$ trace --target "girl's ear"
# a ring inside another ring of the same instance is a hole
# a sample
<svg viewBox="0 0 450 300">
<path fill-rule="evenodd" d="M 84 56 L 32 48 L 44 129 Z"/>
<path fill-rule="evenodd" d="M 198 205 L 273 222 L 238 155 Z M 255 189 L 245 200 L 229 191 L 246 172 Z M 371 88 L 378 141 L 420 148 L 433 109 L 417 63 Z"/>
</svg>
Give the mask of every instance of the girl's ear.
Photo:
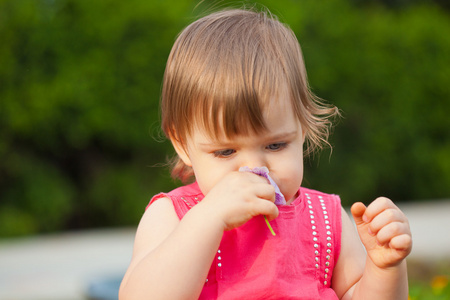
<svg viewBox="0 0 450 300">
<path fill-rule="evenodd" d="M 184 163 L 186 165 L 190 167 L 192 167 L 192 164 L 188 154 L 187 151 L 186 147 L 181 144 L 177 139 L 171 139 L 172 144 L 176 152 L 180 158 Z"/>
</svg>

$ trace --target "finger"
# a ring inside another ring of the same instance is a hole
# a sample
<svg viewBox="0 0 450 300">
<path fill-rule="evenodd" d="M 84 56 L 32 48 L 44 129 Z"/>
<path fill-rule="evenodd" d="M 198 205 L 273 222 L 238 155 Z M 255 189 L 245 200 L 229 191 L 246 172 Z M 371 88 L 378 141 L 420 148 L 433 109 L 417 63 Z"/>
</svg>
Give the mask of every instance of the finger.
<svg viewBox="0 0 450 300">
<path fill-rule="evenodd" d="M 241 176 L 246 176 L 252 181 L 250 182 L 258 183 L 262 183 L 262 182 L 270 184 L 269 180 L 263 176 L 261 176 L 257 174 L 250 172 L 237 172 L 240 174 L 244 174 Z"/>
<path fill-rule="evenodd" d="M 365 213 L 366 209 L 366 207 L 363 203 L 359 202 L 356 203 L 351 206 L 351 212 L 355 222 L 359 236 L 362 242 L 366 249 L 371 249 L 375 247 L 376 247 L 377 242 L 375 237 L 369 233 L 368 223 L 364 220 Z"/>
<path fill-rule="evenodd" d="M 357 226 L 364 224 L 365 224 L 365 221 L 363 220 L 363 216 L 366 210 L 366 206 L 362 203 L 360 202 L 356 202 L 358 203 L 354 203 L 351 208 L 351 212 Z"/>
<path fill-rule="evenodd" d="M 403 214 L 402 214 L 400 210 L 396 209 L 386 209 L 374 217 L 370 223 L 369 224 L 369 229 L 372 234 L 377 234 L 379 230 L 386 226 L 390 223 L 395 222 L 403 222 L 404 220 Z"/>
<path fill-rule="evenodd" d="M 278 207 L 272 202 L 265 200 L 260 200 L 255 209 L 256 210 L 258 215 L 262 215 L 266 216 L 269 221 L 270 221 L 278 217 L 279 213 Z"/>
<path fill-rule="evenodd" d="M 267 183 L 263 183 L 265 184 L 259 184 L 255 185 L 255 193 L 258 198 L 263 198 L 261 199 L 272 201 L 270 202 L 275 202 L 275 188 L 271 185 Z"/>
<path fill-rule="evenodd" d="M 392 208 L 399 209 L 395 205 L 390 199 L 383 197 L 379 197 L 370 204 L 367 208 L 365 212 L 365 216 L 364 219 L 368 222 L 369 222 L 376 216 L 387 209 Z"/>
<path fill-rule="evenodd" d="M 377 240 L 380 245 L 384 245 L 389 244 L 392 239 L 397 236 L 404 235 L 402 234 L 407 234 L 408 232 L 406 224 L 399 222 L 392 222 L 380 229 L 376 236 Z"/>
<path fill-rule="evenodd" d="M 411 251 L 412 247 L 412 238 L 410 234 L 402 234 L 392 238 L 390 242 L 390 247 L 399 251 L 405 251 L 407 256 Z"/>
</svg>

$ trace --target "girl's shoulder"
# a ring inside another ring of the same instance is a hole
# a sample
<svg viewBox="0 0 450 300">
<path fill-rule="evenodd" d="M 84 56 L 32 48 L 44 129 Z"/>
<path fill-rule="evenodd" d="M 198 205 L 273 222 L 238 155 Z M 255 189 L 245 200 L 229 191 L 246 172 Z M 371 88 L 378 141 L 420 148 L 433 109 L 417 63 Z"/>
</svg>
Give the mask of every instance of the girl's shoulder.
<svg viewBox="0 0 450 300">
<path fill-rule="evenodd" d="M 200 202 L 204 197 L 199 188 L 197 183 L 195 181 L 194 183 L 179 187 L 167 193 L 160 193 L 154 196 L 150 201 L 146 208 L 146 211 L 153 203 L 162 198 L 167 198 L 172 201 L 175 210 L 180 220 L 187 212 L 187 211 Z"/>
</svg>

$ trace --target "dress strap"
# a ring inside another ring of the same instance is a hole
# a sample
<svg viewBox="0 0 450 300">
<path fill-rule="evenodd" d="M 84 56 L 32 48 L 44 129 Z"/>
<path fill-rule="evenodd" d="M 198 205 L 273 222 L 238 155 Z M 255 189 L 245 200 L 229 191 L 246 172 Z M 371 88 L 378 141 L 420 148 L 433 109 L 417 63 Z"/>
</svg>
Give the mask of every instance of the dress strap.
<svg viewBox="0 0 450 300">
<path fill-rule="evenodd" d="M 197 184 L 195 183 L 189 185 L 178 188 L 168 193 L 160 193 L 154 196 L 151 200 L 146 209 L 154 202 L 159 199 L 163 198 L 167 198 L 171 200 L 173 204 L 178 217 L 179 217 L 180 221 L 188 211 L 197 204 L 203 199 L 203 195 L 200 191 Z"/>
</svg>

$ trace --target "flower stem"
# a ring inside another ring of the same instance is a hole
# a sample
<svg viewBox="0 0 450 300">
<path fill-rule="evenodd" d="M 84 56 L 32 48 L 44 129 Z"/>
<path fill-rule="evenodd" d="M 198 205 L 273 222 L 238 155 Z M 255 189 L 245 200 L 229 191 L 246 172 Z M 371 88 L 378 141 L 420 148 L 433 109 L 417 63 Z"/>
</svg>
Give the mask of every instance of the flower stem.
<svg viewBox="0 0 450 300">
<path fill-rule="evenodd" d="M 269 222 L 266 216 L 264 216 L 265 221 L 269 229 L 273 236 L 277 236 L 276 235 Z"/>
</svg>

